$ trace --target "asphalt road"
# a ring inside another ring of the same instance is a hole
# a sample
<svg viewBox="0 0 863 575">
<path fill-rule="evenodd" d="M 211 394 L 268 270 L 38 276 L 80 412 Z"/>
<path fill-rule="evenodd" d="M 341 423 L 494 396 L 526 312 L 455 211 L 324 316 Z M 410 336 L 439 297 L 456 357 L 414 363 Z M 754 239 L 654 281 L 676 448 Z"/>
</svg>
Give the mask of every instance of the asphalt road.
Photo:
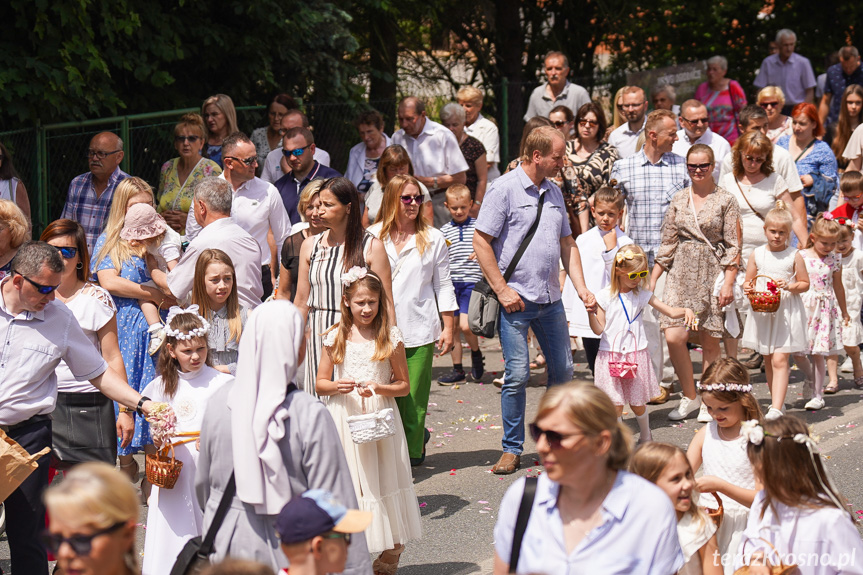
<svg viewBox="0 0 863 575">
<path fill-rule="evenodd" d="M 409 543 L 401 561 L 399 575 L 449 575 L 491 572 L 493 556 L 493 530 L 500 502 L 507 488 L 519 477 L 541 472 L 533 443 L 528 436 L 521 469 L 512 476 L 494 476 L 490 469 L 500 455 L 501 426 L 500 415 L 500 391 L 490 383 L 504 368 L 497 340 L 485 340 L 483 344 L 488 372 L 480 381 L 445 388 L 433 381 L 427 423 L 432 432 L 425 465 L 414 469 L 415 486 L 423 520 L 423 538 Z M 802 408 L 800 374 L 793 370 L 788 402 L 795 399 L 791 412 L 808 422 L 820 438 L 821 449 L 834 480 L 854 511 L 863 511 L 863 482 L 859 481 L 863 450 L 863 392 L 853 389 L 850 379 L 840 379 L 841 392 L 826 399 L 827 406 L 819 412 L 805 412 Z M 693 417 L 681 423 L 669 422 L 666 416 L 677 404 L 678 393 L 666 405 L 649 407 L 654 440 L 678 444 L 685 449 L 700 426 Z M 534 414 L 545 383 L 545 371 L 534 370 L 527 392 L 527 420 Z M 756 394 L 766 412 L 768 397 L 763 373 L 752 371 Z M 582 352 L 576 355 L 576 378 L 586 379 L 589 374 Z M 0 540 L 0 567 L 9 574 L 8 547 L 3 536 Z M 450 370 L 449 357 L 435 359 L 434 378 Z M 625 414 L 625 422 L 636 432 L 637 428 L 633 415 Z M 700 352 L 692 351 L 697 373 L 700 367 Z M 142 523 L 146 522 L 146 508 L 142 508 Z M 143 529 L 140 538 L 143 547 Z"/>
</svg>

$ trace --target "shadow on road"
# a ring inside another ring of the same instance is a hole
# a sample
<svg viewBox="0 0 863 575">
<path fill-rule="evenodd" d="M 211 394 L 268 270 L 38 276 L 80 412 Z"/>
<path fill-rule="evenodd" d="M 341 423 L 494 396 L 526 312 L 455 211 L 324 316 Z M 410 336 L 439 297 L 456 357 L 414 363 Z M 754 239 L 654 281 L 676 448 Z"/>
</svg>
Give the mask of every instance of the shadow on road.
<svg viewBox="0 0 863 575">
<path fill-rule="evenodd" d="M 464 562 L 450 562 L 448 563 L 435 563 L 433 566 L 429 565 L 412 565 L 399 567 L 398 571 L 399 575 L 466 575 L 474 573 L 479 573 L 481 570 L 480 566 L 474 563 Z"/>
</svg>

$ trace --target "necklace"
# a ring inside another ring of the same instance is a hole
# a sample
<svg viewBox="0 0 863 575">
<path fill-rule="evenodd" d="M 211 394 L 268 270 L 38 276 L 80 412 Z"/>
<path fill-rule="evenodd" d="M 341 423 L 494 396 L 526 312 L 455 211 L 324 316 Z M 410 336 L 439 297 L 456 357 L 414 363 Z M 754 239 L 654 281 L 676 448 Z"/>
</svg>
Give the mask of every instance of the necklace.
<svg viewBox="0 0 863 575">
<path fill-rule="evenodd" d="M 735 437 L 729 438 L 724 435 L 722 431 L 724 429 L 717 425 L 717 428 L 718 434 L 720 438 L 721 439 L 725 441 L 731 441 L 736 439 L 739 438 L 739 431 L 738 433 Z"/>
</svg>

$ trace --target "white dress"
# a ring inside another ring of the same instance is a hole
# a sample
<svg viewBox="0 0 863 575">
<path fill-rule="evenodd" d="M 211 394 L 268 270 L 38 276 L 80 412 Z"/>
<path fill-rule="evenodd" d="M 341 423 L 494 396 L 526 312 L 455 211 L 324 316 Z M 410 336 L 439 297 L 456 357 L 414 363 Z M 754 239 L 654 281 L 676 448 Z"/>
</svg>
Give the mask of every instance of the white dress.
<svg viewBox="0 0 863 575">
<path fill-rule="evenodd" d="M 863 307 L 863 252 L 855 248 L 848 257 L 842 257 L 842 278 L 845 294 L 847 311 L 851 319 L 850 324 L 842 327 L 842 342 L 844 346 L 856 346 L 863 343 L 863 324 L 861 324 L 861 307 Z"/>
<path fill-rule="evenodd" d="M 678 575 L 701 575 L 703 571 L 701 558 L 698 552 L 710 539 L 716 531 L 716 525 L 710 518 L 703 515 L 697 518 L 692 512 L 688 512 L 677 522 L 677 532 L 685 562 L 682 568 L 678 571 Z"/>
<path fill-rule="evenodd" d="M 755 489 L 755 477 L 746 452 L 746 439 L 742 436 L 730 441 L 719 438 L 716 421 L 707 424 L 702 451 L 702 468 L 705 476 L 715 476 L 746 489 Z M 746 527 L 750 509 L 722 494 L 718 494 L 723 503 L 724 515 L 717 533 L 718 549 L 721 555 L 731 557 L 736 553 L 743 531 Z M 712 494 L 706 493 L 701 495 L 700 506 L 705 507 L 716 507 L 716 500 Z M 733 562 L 729 560 L 724 565 L 724 575 L 733 575 Z"/>
<path fill-rule="evenodd" d="M 355 390 L 350 393 L 330 396 L 327 406 L 334 420 L 347 460 L 360 509 L 373 513 L 372 523 L 365 531 L 369 553 L 377 553 L 421 537 L 421 521 L 419 507 L 414 488 L 405 434 L 400 417 L 395 417 L 396 431 L 395 435 L 370 443 L 356 444 L 352 441 L 346 417 L 363 413 L 363 400 Z M 335 366 L 335 379 L 349 377 L 359 382 L 391 383 L 392 371 L 389 360 L 372 361 L 376 342 L 355 343 L 347 341 L 344 362 Z M 390 407 L 398 414 L 395 398 L 376 395 L 364 400 L 366 413 Z M 400 330 L 396 327 L 391 327 L 390 338 L 394 346 L 403 342 Z M 338 330 L 333 329 L 324 337 L 324 345 L 331 348 Z"/>
<path fill-rule="evenodd" d="M 164 489 L 154 486 L 149 497 L 142 575 L 164 575 L 169 573 L 177 557 L 187 540 L 202 534 L 202 511 L 195 492 L 195 480 L 198 452 L 194 441 L 174 447 L 175 457 L 184 463 L 174 489 Z M 220 372 L 206 365 L 194 374 L 179 373 L 177 392 L 170 400 L 164 393 L 160 376 L 146 386 L 142 393 L 156 402 L 165 402 L 170 404 L 177 416 L 177 432 L 200 432 L 207 401 L 217 389 L 234 380 L 232 376 Z M 174 443 L 186 438 L 175 438 Z"/>
<path fill-rule="evenodd" d="M 794 294 L 782 289 L 779 309 L 775 312 L 758 312 L 750 311 L 747 316 L 741 345 L 762 354 L 803 352 L 809 347 L 803 327 L 807 325 L 806 311 L 800 294 Z M 797 248 L 790 247 L 780 252 L 769 251 L 766 246 L 760 246 L 752 252 L 759 274 L 778 280 L 794 281 L 795 273 L 794 265 Z M 767 278 L 758 278 L 755 285 L 756 291 L 766 291 Z"/>
<path fill-rule="evenodd" d="M 718 185 L 733 195 L 737 201 L 740 209 L 742 234 L 741 253 L 744 269 L 750 255 L 755 248 L 767 244 L 764 232 L 764 218 L 770 210 L 774 208 L 779 195 L 788 189 L 788 185 L 781 175 L 775 172 L 754 185 L 745 184 L 734 177 L 733 172 L 728 172 L 721 177 Z"/>
</svg>

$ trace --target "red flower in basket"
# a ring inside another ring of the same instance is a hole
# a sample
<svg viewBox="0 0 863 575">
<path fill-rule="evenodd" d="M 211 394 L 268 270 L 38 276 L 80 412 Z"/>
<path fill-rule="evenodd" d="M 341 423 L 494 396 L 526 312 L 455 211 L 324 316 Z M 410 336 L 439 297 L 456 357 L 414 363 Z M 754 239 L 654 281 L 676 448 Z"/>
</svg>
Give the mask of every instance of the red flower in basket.
<svg viewBox="0 0 863 575">
<path fill-rule="evenodd" d="M 767 288 L 770 293 L 775 294 L 778 292 L 778 287 L 776 283 L 772 281 L 768 281 L 767 284 Z"/>
</svg>

